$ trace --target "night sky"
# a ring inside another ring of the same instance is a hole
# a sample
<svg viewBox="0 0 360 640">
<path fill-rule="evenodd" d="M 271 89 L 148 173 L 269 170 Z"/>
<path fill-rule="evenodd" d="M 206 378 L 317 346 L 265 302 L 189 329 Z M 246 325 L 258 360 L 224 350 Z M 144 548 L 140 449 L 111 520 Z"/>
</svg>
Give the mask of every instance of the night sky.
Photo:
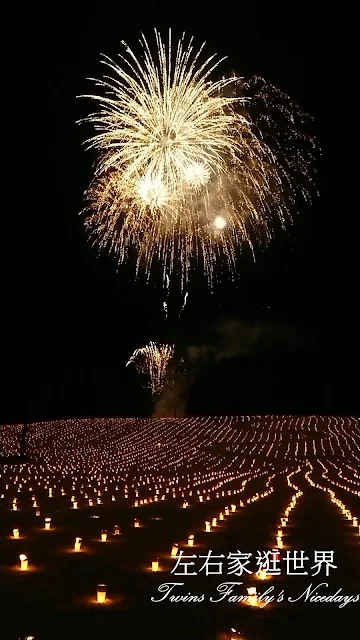
<svg viewBox="0 0 360 640">
<path fill-rule="evenodd" d="M 216 13 L 178 10 L 143 12 L 140 4 L 107 3 L 95 11 L 59 9 L 52 14 L 23 14 L 17 35 L 16 61 L 9 52 L 11 73 L 4 130 L 12 131 L 8 181 L 4 187 L 10 197 L 3 214 L 2 253 L 3 269 L 1 326 L 3 383 L 0 422 L 98 415 L 152 415 L 151 400 L 139 377 L 124 365 L 134 349 L 151 340 L 166 341 L 174 338 L 184 353 L 202 347 L 208 356 L 190 365 L 186 408 L 187 414 L 310 413 L 359 414 L 356 372 L 358 365 L 357 264 L 355 248 L 355 208 L 349 204 L 351 187 L 343 178 L 349 159 L 334 121 L 340 110 L 333 81 L 333 44 L 310 12 L 283 14 L 280 9 L 265 13 L 252 3 L 252 9 L 227 10 L 227 4 L 220 5 Z M 199 274 L 195 274 L 183 315 L 178 318 L 183 299 L 174 292 L 169 299 L 169 317 L 166 323 L 162 306 L 165 299 L 158 280 L 148 284 L 133 279 L 133 265 L 119 267 L 105 255 L 98 257 L 84 236 L 81 217 L 82 195 L 88 184 L 95 157 L 81 145 L 92 130 L 74 123 L 87 115 L 93 105 L 75 97 L 93 89 L 87 77 L 101 77 L 100 52 L 115 58 L 122 39 L 135 46 L 141 29 L 150 39 L 153 27 L 193 35 L 199 45 L 206 39 L 208 52 L 229 56 L 223 71 L 261 75 L 280 87 L 313 116 L 322 153 L 317 184 L 321 194 L 311 208 L 302 207 L 288 231 L 279 233 L 268 249 L 258 249 L 256 264 L 247 253 L 238 258 L 238 282 L 222 284 L 211 295 Z"/>
</svg>

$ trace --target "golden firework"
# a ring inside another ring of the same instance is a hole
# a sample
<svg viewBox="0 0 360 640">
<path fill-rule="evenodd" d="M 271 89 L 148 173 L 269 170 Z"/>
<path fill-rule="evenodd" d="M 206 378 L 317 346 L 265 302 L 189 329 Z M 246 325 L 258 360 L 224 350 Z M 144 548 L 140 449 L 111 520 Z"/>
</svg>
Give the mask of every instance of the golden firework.
<svg viewBox="0 0 360 640">
<path fill-rule="evenodd" d="M 188 281 L 191 266 L 195 260 L 202 263 L 210 285 L 214 282 L 215 262 L 224 257 L 232 274 L 235 269 L 236 249 L 262 239 L 269 240 L 273 230 L 271 220 L 277 218 L 284 227 L 299 193 L 308 200 L 314 154 L 315 142 L 302 131 L 306 117 L 288 97 L 261 79 L 254 78 L 247 82 L 242 78 L 234 77 L 210 80 L 210 76 L 224 59 L 216 60 L 216 54 L 201 62 L 204 43 L 196 53 L 192 38 L 186 46 L 184 35 L 173 48 L 170 31 L 167 46 L 163 42 L 160 35 L 155 29 L 157 55 L 153 57 L 147 40 L 141 36 L 142 55 L 140 59 L 123 41 L 126 52 L 119 65 L 105 56 L 102 61 L 113 74 L 95 82 L 103 88 L 105 96 L 87 95 L 100 104 L 100 110 L 83 119 L 95 126 L 96 134 L 87 141 L 88 147 L 98 149 L 99 155 L 94 177 L 86 195 L 86 227 L 101 250 L 107 247 L 122 263 L 128 256 L 130 247 L 134 247 L 137 258 L 136 274 L 142 264 L 148 277 L 155 261 L 161 263 L 164 283 L 168 283 L 173 270 L 179 272 L 183 286 Z"/>
<path fill-rule="evenodd" d="M 151 390 L 153 394 L 159 393 L 165 384 L 169 362 L 174 356 L 174 345 L 155 344 L 155 342 L 151 342 L 143 348 L 136 349 L 126 365 L 133 363 L 138 371 L 149 376 Z"/>
</svg>

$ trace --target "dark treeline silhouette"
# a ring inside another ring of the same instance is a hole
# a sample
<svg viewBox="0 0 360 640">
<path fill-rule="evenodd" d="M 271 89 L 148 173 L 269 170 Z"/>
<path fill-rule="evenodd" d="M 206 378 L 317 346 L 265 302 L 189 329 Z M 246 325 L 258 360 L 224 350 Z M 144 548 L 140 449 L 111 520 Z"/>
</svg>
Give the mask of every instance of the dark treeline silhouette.
<svg viewBox="0 0 360 640">
<path fill-rule="evenodd" d="M 28 458 L 27 440 L 27 436 L 29 428 L 29 424 L 24 424 L 20 436 L 20 453 L 18 454 L 6 456 L 4 453 L 3 449 L 1 446 L 0 463 L 7 464 L 12 464 L 18 462 L 25 462 Z M 2 441 L 2 436 L 0 432 L 0 437 Z"/>
</svg>

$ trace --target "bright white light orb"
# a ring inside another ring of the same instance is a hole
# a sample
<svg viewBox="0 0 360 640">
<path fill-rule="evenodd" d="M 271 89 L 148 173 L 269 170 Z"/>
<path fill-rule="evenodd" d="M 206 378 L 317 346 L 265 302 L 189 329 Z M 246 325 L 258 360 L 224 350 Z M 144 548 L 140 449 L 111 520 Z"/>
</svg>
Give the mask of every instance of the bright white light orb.
<svg viewBox="0 0 360 640">
<path fill-rule="evenodd" d="M 214 225 L 216 229 L 221 230 L 225 228 L 227 224 L 227 223 L 226 219 L 221 216 L 217 216 L 214 221 Z"/>
</svg>

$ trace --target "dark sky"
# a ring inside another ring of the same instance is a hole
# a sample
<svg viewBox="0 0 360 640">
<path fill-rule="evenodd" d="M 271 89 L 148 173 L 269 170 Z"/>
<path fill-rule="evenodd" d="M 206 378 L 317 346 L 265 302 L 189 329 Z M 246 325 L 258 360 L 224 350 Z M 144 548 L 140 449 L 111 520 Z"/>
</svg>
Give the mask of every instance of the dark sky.
<svg viewBox="0 0 360 640">
<path fill-rule="evenodd" d="M 302 6 L 288 14 L 274 8 L 265 13 L 251 2 L 251 8 L 234 10 L 226 3 L 215 12 L 186 10 L 183 4 L 171 16 L 171 8 L 143 10 L 141 4 L 108 3 L 93 11 L 78 2 L 76 10 L 64 9 L 62 3 L 52 15 L 34 11 L 17 19 L 17 43 L 13 58 L 9 52 L 10 83 L 3 129 L 11 132 L 8 179 L 4 189 L 9 196 L 2 236 L 3 273 L 1 326 L 3 383 L 0 416 L 1 422 L 78 415 L 108 414 L 129 415 L 150 413 L 152 404 L 135 373 L 123 367 L 134 349 L 150 340 L 165 341 L 174 337 L 185 354 L 189 345 L 210 345 L 212 356 L 193 367 L 187 405 L 188 413 L 353 413 L 359 411 L 356 378 L 358 337 L 355 209 L 350 204 L 349 185 L 344 186 L 344 166 L 348 161 L 335 119 L 340 116 L 333 79 L 333 44 L 322 23 Z M 135 44 L 141 29 L 149 36 L 154 26 L 194 35 L 198 44 L 206 39 L 209 52 L 229 56 L 228 69 L 242 75 L 258 74 L 280 87 L 314 116 L 317 135 L 323 151 L 318 184 L 322 196 L 308 209 L 302 208 L 288 232 L 279 234 L 267 250 L 259 250 L 256 264 L 246 255 L 238 259 L 238 283 L 227 282 L 210 294 L 198 276 L 190 287 L 187 305 L 181 319 L 177 318 L 183 300 L 174 293 L 169 301 L 169 321 L 165 322 L 162 306 L 164 295 L 156 282 L 147 285 L 133 280 L 133 268 L 125 266 L 116 273 L 116 263 L 105 256 L 98 258 L 84 237 L 81 218 L 82 194 L 90 179 L 93 156 L 80 146 L 90 131 L 76 125 L 76 120 L 87 115 L 90 105 L 75 98 L 92 87 L 85 78 L 101 76 L 100 53 L 116 56 L 122 39 Z M 236 347 L 246 342 L 250 326 L 259 337 L 246 349 Z M 226 344 L 227 358 L 220 356 L 219 337 L 221 345 Z M 235 333 L 226 333 L 229 323 L 236 327 Z M 234 342 L 234 354 L 227 353 Z"/>
</svg>

